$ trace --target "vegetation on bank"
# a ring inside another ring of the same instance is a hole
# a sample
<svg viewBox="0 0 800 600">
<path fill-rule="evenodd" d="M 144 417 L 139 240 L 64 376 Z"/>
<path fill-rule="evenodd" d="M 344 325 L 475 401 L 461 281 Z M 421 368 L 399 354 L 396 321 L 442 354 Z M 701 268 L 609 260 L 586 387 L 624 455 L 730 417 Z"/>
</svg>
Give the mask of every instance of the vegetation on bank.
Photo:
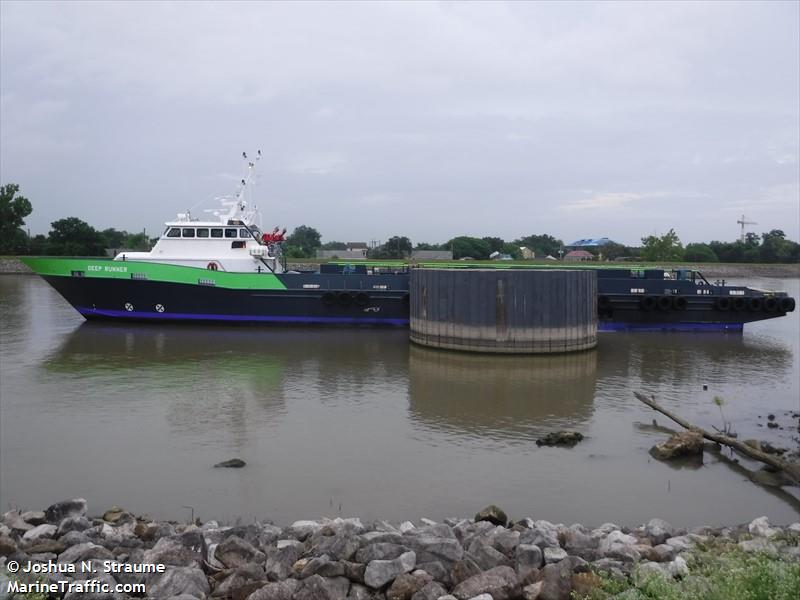
<svg viewBox="0 0 800 600">
<path fill-rule="evenodd" d="M 23 230 L 25 219 L 33 210 L 30 202 L 18 193 L 20 187 L 14 183 L 0 186 L 0 255 L 41 255 L 100 256 L 111 250 L 148 250 L 158 238 L 149 238 L 145 233 L 131 233 L 113 228 L 98 230 L 76 217 L 69 217 L 52 222 L 49 234 L 30 236 Z M 675 231 L 671 229 L 662 236 L 651 235 L 642 238 L 640 247 L 627 246 L 610 241 L 600 246 L 581 248 L 592 254 L 593 260 L 603 261 L 725 263 L 800 263 L 800 244 L 788 239 L 782 230 L 775 229 L 761 234 L 747 233 L 744 239 L 732 242 L 716 241 L 689 244 L 684 247 Z M 548 256 L 562 258 L 572 247 L 548 234 L 534 234 L 507 241 L 498 237 L 484 237 L 458 236 L 441 243 L 412 242 L 408 236 L 394 236 L 368 250 L 368 258 L 379 260 L 396 260 L 409 258 L 414 250 L 443 250 L 452 252 L 454 259 L 488 260 L 495 252 L 517 261 L 525 258 L 523 247 L 540 259 Z M 284 254 L 290 259 L 307 259 L 315 257 L 317 250 L 346 250 L 345 242 L 332 241 L 324 243 L 318 229 L 301 224 L 285 239 Z"/>
<path fill-rule="evenodd" d="M 690 575 L 680 579 L 658 573 L 644 574 L 637 570 L 630 579 L 614 578 L 605 573 L 598 573 L 598 586 L 587 593 L 572 593 L 573 600 L 606 600 L 610 598 L 629 600 L 795 600 L 800 589 L 800 562 L 787 560 L 766 552 L 746 553 L 735 542 L 716 542 L 708 545 L 699 544 L 688 552 L 686 559 Z M 794 539 L 795 546 L 800 540 Z"/>
</svg>

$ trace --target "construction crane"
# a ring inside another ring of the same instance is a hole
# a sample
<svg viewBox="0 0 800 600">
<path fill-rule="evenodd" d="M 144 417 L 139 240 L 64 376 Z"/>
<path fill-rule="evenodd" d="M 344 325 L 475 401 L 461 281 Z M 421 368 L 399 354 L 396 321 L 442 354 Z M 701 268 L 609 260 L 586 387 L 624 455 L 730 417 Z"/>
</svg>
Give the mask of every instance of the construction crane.
<svg viewBox="0 0 800 600">
<path fill-rule="evenodd" d="M 737 224 L 741 224 L 741 242 L 745 242 L 745 225 L 753 225 L 758 224 L 755 222 L 747 221 L 745 215 L 742 215 L 741 219 L 737 220 Z"/>
</svg>

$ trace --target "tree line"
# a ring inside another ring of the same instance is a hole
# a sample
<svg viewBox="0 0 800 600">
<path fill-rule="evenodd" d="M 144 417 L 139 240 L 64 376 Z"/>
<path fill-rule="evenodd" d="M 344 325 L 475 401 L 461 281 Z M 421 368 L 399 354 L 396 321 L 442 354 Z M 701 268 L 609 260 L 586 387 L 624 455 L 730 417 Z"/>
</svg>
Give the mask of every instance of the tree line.
<svg viewBox="0 0 800 600">
<path fill-rule="evenodd" d="M 109 250 L 149 250 L 158 238 L 148 238 L 144 232 L 133 233 L 113 228 L 98 230 L 75 216 L 54 221 L 48 234 L 30 237 L 23 228 L 25 219 L 33 211 L 29 199 L 18 194 L 19 186 L 15 184 L 0 185 L 0 255 L 41 255 L 102 256 Z M 800 262 L 800 244 L 788 239 L 782 230 L 775 229 L 761 234 L 748 233 L 743 240 L 682 244 L 676 232 L 671 228 L 665 235 L 642 237 L 642 246 L 634 247 L 611 242 L 598 247 L 584 248 L 598 260 L 611 261 L 626 260 L 637 261 L 745 262 L 782 263 Z M 558 257 L 571 247 L 547 233 L 522 237 L 508 242 L 498 237 L 484 237 L 458 236 L 441 243 L 420 242 L 414 245 L 408 236 L 394 236 L 368 251 L 368 257 L 374 259 L 406 259 L 416 250 L 441 250 L 452 251 L 454 259 L 470 258 L 476 260 L 486 260 L 495 252 L 519 259 L 523 258 L 521 248 L 525 247 L 534 252 L 537 260 L 548 256 Z M 323 243 L 319 230 L 306 225 L 300 225 L 285 239 L 284 254 L 290 258 L 314 258 L 317 250 L 345 250 L 348 246 L 343 242 L 334 241 Z"/>
</svg>

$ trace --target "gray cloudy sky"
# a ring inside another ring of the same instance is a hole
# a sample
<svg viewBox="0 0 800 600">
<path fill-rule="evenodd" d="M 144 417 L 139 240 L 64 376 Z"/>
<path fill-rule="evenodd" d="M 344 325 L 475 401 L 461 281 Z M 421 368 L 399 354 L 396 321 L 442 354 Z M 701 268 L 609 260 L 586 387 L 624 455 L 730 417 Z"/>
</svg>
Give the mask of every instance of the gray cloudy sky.
<svg viewBox="0 0 800 600">
<path fill-rule="evenodd" d="M 381 240 L 398 233 L 419 241 L 444 241 L 456 235 L 496 235 L 508 240 L 533 233 L 550 233 L 568 242 L 581 237 L 607 236 L 627 244 L 674 227 L 684 242 L 736 238 L 741 213 L 756 222 L 756 233 L 779 227 L 796 241 L 800 236 L 800 2 L 565 3 L 480 2 L 282 3 L 90 3 L 7 2 L 0 3 L 0 179 L 18 183 L 35 208 L 27 222 L 34 233 L 47 231 L 52 220 L 75 215 L 95 226 L 154 232 L 178 211 L 232 191 L 240 172 L 242 150 L 264 152 L 258 194 L 267 225 L 314 225 L 326 240 Z"/>
</svg>

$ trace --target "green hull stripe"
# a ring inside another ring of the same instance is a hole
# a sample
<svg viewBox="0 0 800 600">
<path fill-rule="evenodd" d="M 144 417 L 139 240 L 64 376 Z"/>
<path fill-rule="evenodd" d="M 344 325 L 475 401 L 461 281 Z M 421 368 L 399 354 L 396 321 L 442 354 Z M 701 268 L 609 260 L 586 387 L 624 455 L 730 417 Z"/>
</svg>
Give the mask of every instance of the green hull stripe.
<svg viewBox="0 0 800 600">
<path fill-rule="evenodd" d="M 272 273 L 236 273 L 216 271 L 193 267 L 134 260 L 121 261 L 99 258 L 24 257 L 20 259 L 38 275 L 72 277 L 74 272 L 82 272 L 84 277 L 91 278 L 141 280 L 197 285 L 213 285 L 218 288 L 237 289 L 286 289 L 285 285 Z"/>
</svg>

